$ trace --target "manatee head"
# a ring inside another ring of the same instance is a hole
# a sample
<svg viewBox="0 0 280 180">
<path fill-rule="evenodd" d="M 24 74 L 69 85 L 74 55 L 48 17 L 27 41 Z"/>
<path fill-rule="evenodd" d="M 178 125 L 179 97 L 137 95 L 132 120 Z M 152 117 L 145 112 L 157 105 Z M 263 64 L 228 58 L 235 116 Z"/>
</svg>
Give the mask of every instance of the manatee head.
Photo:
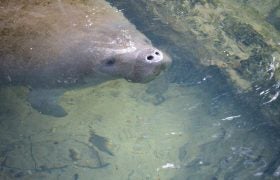
<svg viewBox="0 0 280 180">
<path fill-rule="evenodd" d="M 170 57 L 161 51 L 151 46 L 135 49 L 134 51 L 120 54 L 113 55 L 103 60 L 100 69 L 102 73 L 105 73 L 115 77 L 125 78 L 127 80 L 131 82 L 141 83 L 145 83 L 151 81 L 163 71 L 170 65 L 171 61 Z"/>
<path fill-rule="evenodd" d="M 110 8 L 105 8 L 100 15 L 94 13 L 94 16 L 89 16 L 95 24 L 94 28 L 90 29 L 90 33 L 87 33 L 82 41 L 82 49 L 85 49 L 87 53 L 84 57 L 88 57 L 92 60 L 94 72 L 99 73 L 114 79 L 117 78 L 123 78 L 131 82 L 145 83 L 151 81 L 171 64 L 171 58 L 163 52 L 153 46 L 152 42 L 130 22 L 123 16 L 122 12 L 113 10 Z M 80 43 L 78 48 L 81 48 Z"/>
</svg>

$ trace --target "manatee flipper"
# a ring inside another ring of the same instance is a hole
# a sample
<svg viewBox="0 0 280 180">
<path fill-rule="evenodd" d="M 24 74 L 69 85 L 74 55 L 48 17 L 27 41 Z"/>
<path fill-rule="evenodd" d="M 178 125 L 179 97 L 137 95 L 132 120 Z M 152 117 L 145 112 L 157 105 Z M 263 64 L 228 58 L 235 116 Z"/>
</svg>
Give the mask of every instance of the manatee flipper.
<svg viewBox="0 0 280 180">
<path fill-rule="evenodd" d="M 45 115 L 48 115 L 56 117 L 63 117 L 67 115 L 67 113 L 58 103 L 58 97 L 64 93 L 64 91 L 60 89 L 49 90 L 51 89 L 34 89 L 30 91 L 28 96 L 28 100 L 33 108 Z"/>
</svg>

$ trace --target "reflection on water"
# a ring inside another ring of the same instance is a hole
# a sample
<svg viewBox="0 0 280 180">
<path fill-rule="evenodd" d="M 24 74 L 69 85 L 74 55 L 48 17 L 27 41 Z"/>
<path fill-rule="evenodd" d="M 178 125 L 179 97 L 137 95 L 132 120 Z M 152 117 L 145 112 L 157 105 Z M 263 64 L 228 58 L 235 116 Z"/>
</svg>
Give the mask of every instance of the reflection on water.
<svg viewBox="0 0 280 180">
<path fill-rule="evenodd" d="M 76 180 L 109 179 L 127 179 L 131 180 L 150 179 L 196 180 L 239 179 L 278 179 L 280 175 L 280 136 L 279 131 L 260 111 L 259 107 L 250 106 L 239 99 L 244 94 L 236 94 L 229 84 L 224 75 L 218 68 L 212 66 L 204 68 L 199 68 L 190 62 L 180 63 L 176 62 L 185 59 L 193 59 L 197 58 L 178 48 L 170 50 L 175 61 L 166 78 L 162 76 L 147 84 L 134 84 L 121 80 L 110 81 L 96 86 L 66 92 L 59 100 L 59 104 L 69 113 L 66 117 L 57 118 L 41 114 L 32 108 L 26 100 L 29 92 L 28 87 L 0 87 L 0 179 L 72 179 Z M 267 93 L 258 88 L 260 95 Z M 270 102 L 276 96 L 271 96 Z"/>
</svg>

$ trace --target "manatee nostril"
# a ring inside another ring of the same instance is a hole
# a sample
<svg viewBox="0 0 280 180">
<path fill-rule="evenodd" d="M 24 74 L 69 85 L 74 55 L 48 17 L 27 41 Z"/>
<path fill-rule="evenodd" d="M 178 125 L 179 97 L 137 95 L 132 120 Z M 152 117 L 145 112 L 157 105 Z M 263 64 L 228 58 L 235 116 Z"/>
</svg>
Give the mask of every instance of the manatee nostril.
<svg viewBox="0 0 280 180">
<path fill-rule="evenodd" d="M 150 55 L 148 57 L 147 55 L 147 60 L 153 60 L 154 58 L 154 56 Z"/>
<path fill-rule="evenodd" d="M 157 50 L 155 53 L 156 55 L 160 55 L 160 54 Z"/>
</svg>

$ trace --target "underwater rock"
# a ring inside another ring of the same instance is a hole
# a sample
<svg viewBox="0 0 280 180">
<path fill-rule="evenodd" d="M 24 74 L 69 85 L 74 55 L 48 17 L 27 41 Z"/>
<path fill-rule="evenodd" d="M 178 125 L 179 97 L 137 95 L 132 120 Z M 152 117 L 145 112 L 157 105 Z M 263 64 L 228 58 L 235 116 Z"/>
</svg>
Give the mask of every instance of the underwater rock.
<svg viewBox="0 0 280 180">
<path fill-rule="evenodd" d="M 89 142 L 94 146 L 101 151 L 106 153 L 112 156 L 114 156 L 114 155 L 109 148 L 110 144 L 110 143 L 107 138 L 101 136 L 96 134 L 92 129 L 90 132 L 90 135 Z"/>
<path fill-rule="evenodd" d="M 74 161 L 80 160 L 80 154 L 76 149 L 70 148 L 69 151 L 69 157 Z"/>
<path fill-rule="evenodd" d="M 226 17 L 223 21 L 223 29 L 230 37 L 243 44 L 246 46 L 257 45 L 261 47 L 262 48 L 264 48 L 268 46 L 264 40 L 264 38 L 249 24 L 247 24 L 243 23 L 232 17 Z"/>
</svg>

